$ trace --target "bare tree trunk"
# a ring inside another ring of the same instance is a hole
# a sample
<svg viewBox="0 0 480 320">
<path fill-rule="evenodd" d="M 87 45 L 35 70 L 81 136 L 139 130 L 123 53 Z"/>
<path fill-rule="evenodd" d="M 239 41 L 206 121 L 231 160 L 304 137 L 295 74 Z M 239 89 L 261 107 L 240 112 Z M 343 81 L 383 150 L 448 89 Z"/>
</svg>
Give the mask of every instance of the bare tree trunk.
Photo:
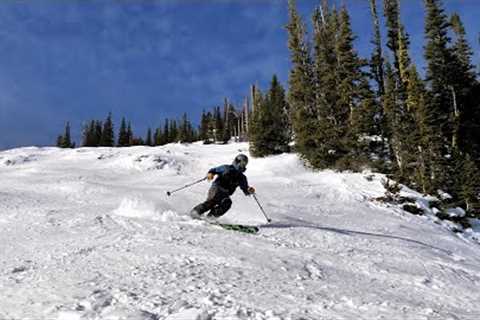
<svg viewBox="0 0 480 320">
<path fill-rule="evenodd" d="M 233 135 L 235 139 L 235 141 L 238 141 L 237 131 L 237 127 L 235 123 L 232 127 L 233 131 Z M 238 123 L 238 118 L 237 121 Z"/>
<path fill-rule="evenodd" d="M 249 127 L 249 106 L 248 97 L 246 97 L 245 100 L 244 108 L 245 116 L 245 131 L 247 139 L 248 141 Z"/>
<path fill-rule="evenodd" d="M 252 109 L 252 113 L 253 113 L 255 109 L 256 95 L 256 87 L 255 85 L 251 85 L 251 93 Z"/>
<path fill-rule="evenodd" d="M 241 139 L 241 130 L 240 117 L 238 117 L 237 122 L 238 140 L 240 143 Z"/>
<path fill-rule="evenodd" d="M 241 141 L 244 141 L 244 114 L 243 110 L 240 114 L 240 129 Z"/>
<path fill-rule="evenodd" d="M 225 98 L 224 103 L 225 115 L 224 130 L 224 134 L 225 132 L 229 133 L 230 129 L 229 114 L 229 105 L 228 98 Z M 225 134 L 224 135 L 225 137 Z"/>
<path fill-rule="evenodd" d="M 454 112 L 453 128 L 452 137 L 452 146 L 454 149 L 458 148 L 459 131 L 460 113 L 457 104 L 456 94 L 455 90 L 453 86 L 449 86 L 450 89 L 452 93 Z"/>
</svg>

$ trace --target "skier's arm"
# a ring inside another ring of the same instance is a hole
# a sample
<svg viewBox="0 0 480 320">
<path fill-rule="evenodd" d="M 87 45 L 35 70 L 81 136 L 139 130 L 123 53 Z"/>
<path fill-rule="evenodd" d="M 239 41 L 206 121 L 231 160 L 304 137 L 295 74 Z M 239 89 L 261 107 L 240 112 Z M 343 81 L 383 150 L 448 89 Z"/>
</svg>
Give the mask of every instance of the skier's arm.
<svg viewBox="0 0 480 320">
<path fill-rule="evenodd" d="M 252 194 L 255 193 L 255 189 L 252 187 L 248 185 L 248 181 L 246 177 L 247 176 L 243 176 L 241 180 L 240 181 L 240 185 L 239 185 L 241 189 L 247 197 L 248 196 Z"/>
<path fill-rule="evenodd" d="M 212 180 L 213 179 L 215 175 L 221 175 L 225 173 L 227 169 L 227 166 L 225 165 L 223 165 L 218 167 L 212 168 L 208 171 L 207 176 L 208 180 Z"/>
</svg>

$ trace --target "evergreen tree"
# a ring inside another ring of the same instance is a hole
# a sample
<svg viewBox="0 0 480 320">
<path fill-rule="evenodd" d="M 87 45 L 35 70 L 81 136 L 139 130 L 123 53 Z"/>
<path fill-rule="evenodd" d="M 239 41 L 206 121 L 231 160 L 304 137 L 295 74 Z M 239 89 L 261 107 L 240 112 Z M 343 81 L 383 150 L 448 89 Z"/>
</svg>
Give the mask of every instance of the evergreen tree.
<svg viewBox="0 0 480 320">
<path fill-rule="evenodd" d="M 250 142 L 250 151 L 252 155 L 260 157 L 273 154 L 277 154 L 288 151 L 289 135 L 287 122 L 286 103 L 284 90 L 278 81 L 275 74 L 272 79 L 270 90 L 261 104 L 258 104 L 253 114 L 253 118 L 251 122 L 250 134 L 249 138 Z"/>
<path fill-rule="evenodd" d="M 179 134 L 183 138 L 178 140 L 181 142 L 184 143 L 189 143 L 193 142 L 193 131 L 191 123 L 186 113 L 185 112 L 183 117 L 182 115 L 182 119 L 180 123 Z"/>
<path fill-rule="evenodd" d="M 342 134 L 338 131 L 338 127 L 336 111 L 337 103 L 339 100 L 338 82 L 337 53 L 336 41 L 338 34 L 338 30 L 340 26 L 338 14 L 336 10 L 331 11 L 325 1 L 321 7 L 316 9 L 312 17 L 314 28 L 314 77 L 313 77 L 315 92 L 314 99 L 315 107 L 312 114 L 314 117 L 309 120 L 310 132 L 310 139 L 314 138 L 315 143 L 311 145 L 316 146 L 310 155 L 315 157 L 314 166 L 321 168 L 331 167 L 338 158 L 338 143 Z"/>
<path fill-rule="evenodd" d="M 225 97 L 224 108 L 223 124 L 222 141 L 223 143 L 227 143 L 231 139 L 231 135 L 232 119 L 230 111 L 230 105 L 228 101 Z"/>
<path fill-rule="evenodd" d="M 339 11 L 338 21 L 339 23 L 338 34 L 335 38 L 335 53 L 337 58 L 336 75 L 338 98 L 334 106 L 335 129 L 333 138 L 337 140 L 333 148 L 335 152 L 333 158 L 337 167 L 343 169 L 360 169 L 359 165 L 368 160 L 370 155 L 366 148 L 369 144 L 365 137 L 374 132 L 375 127 L 374 122 L 374 116 L 378 109 L 373 99 L 373 95 L 368 80 L 368 75 L 361 69 L 367 65 L 365 60 L 359 58 L 353 44 L 355 38 L 351 28 L 350 18 L 346 6 Z M 362 114 L 362 117 L 354 119 L 354 115 Z M 362 129 L 362 125 L 371 129 Z"/>
<path fill-rule="evenodd" d="M 71 131 L 69 122 L 67 122 L 65 127 L 64 134 L 57 137 L 56 143 L 57 147 L 66 148 L 75 148 L 75 143 L 72 143 L 71 139 L 71 135 L 70 131 Z"/>
<path fill-rule="evenodd" d="M 87 147 L 94 147 L 98 146 L 98 143 L 96 131 L 96 122 L 95 120 L 91 120 L 88 124 L 84 125 L 83 129 L 82 138 L 82 146 Z"/>
<path fill-rule="evenodd" d="M 178 136 L 178 140 L 183 143 L 190 142 L 191 142 L 191 126 L 190 124 L 186 113 L 184 113 L 182 117 L 182 119 L 179 125 Z"/>
<path fill-rule="evenodd" d="M 110 112 L 104 124 L 100 141 L 100 145 L 103 146 L 109 147 L 113 147 L 114 143 L 114 138 L 113 127 L 112 116 Z"/>
<path fill-rule="evenodd" d="M 413 118 L 414 123 L 408 122 L 405 130 L 411 130 L 411 132 L 407 132 L 407 137 L 411 138 L 410 144 L 406 151 L 411 152 L 410 159 L 411 164 L 409 169 L 414 171 L 412 172 L 409 181 L 414 182 L 415 186 L 425 194 L 433 191 L 436 184 L 436 165 L 435 167 L 436 158 L 440 155 L 439 148 L 439 140 L 432 128 L 430 110 L 428 104 L 428 98 L 424 84 L 417 73 L 415 65 L 412 64 L 407 71 L 408 78 L 406 90 L 407 94 L 407 98 L 406 102 L 408 113 L 407 121 Z"/>
<path fill-rule="evenodd" d="M 450 79 L 451 75 L 450 64 L 452 61 L 452 54 L 448 47 L 450 40 L 448 36 L 448 31 L 449 25 L 447 17 L 440 5 L 440 0 L 425 0 L 426 10 L 425 30 L 427 41 L 425 48 L 425 58 L 427 62 L 426 80 L 429 85 L 432 100 L 430 106 L 433 110 L 435 119 L 435 130 L 439 130 L 443 136 L 445 145 L 450 146 L 452 140 L 453 126 L 451 114 L 452 114 L 452 95 L 450 87 L 451 83 Z M 446 154 L 448 149 L 443 152 Z"/>
<path fill-rule="evenodd" d="M 128 142 L 128 146 L 130 146 L 134 145 L 134 136 L 132 128 L 130 121 L 129 121 L 127 125 L 127 132 Z"/>
<path fill-rule="evenodd" d="M 169 142 L 178 142 L 179 140 L 179 133 L 178 129 L 177 122 L 174 118 L 173 120 L 170 120 L 170 129 L 169 138 Z"/>
<path fill-rule="evenodd" d="M 461 170 L 458 176 L 457 190 L 459 194 L 459 198 L 463 200 L 464 206 L 468 213 L 473 213 L 475 217 L 480 218 L 480 172 L 475 162 L 471 157 L 467 154 L 461 163 Z"/>
<path fill-rule="evenodd" d="M 200 140 L 205 141 L 207 140 L 208 136 L 209 124 L 209 120 L 206 113 L 205 114 L 205 110 L 203 110 L 200 123 L 199 138 Z"/>
<path fill-rule="evenodd" d="M 393 62 L 393 70 L 396 75 L 398 80 L 399 68 L 399 59 L 398 55 L 399 49 L 398 39 L 399 31 L 399 19 L 400 15 L 399 0 L 384 0 L 384 15 L 386 19 L 387 33 L 387 46 L 393 54 L 394 61 Z"/>
<path fill-rule="evenodd" d="M 196 131 L 192 125 L 189 119 L 187 122 L 187 142 L 191 143 L 197 140 L 197 135 Z"/>
<path fill-rule="evenodd" d="M 118 141 L 118 146 L 121 147 L 129 146 L 129 136 L 128 134 L 126 121 L 124 117 L 123 117 L 121 121 L 121 125 L 119 130 Z"/>
<path fill-rule="evenodd" d="M 131 145 L 136 146 L 141 146 L 145 145 L 145 142 L 143 138 L 141 137 L 134 137 L 133 136 L 132 143 Z"/>
<path fill-rule="evenodd" d="M 351 122 L 347 139 L 347 146 L 349 150 L 349 154 L 344 161 L 344 165 L 348 165 L 348 169 L 361 170 L 366 165 L 383 166 L 383 161 L 384 143 L 380 138 L 381 134 L 380 130 L 381 124 L 378 119 L 380 107 L 370 86 L 367 78 L 364 78 L 359 85 L 359 91 L 361 98 L 358 103 L 352 111 Z"/>
<path fill-rule="evenodd" d="M 147 135 L 145 141 L 145 145 L 149 146 L 153 146 L 154 145 L 152 137 L 152 131 L 150 127 L 149 127 L 147 131 Z"/>
<path fill-rule="evenodd" d="M 475 70 L 471 60 L 473 52 L 466 39 L 466 34 L 465 29 L 459 15 L 455 13 L 450 17 L 450 24 L 454 34 L 454 42 L 451 49 L 452 51 L 453 60 L 450 65 L 452 70 L 450 88 L 453 101 L 453 130 L 453 135 L 452 146 L 460 150 L 465 151 L 474 155 L 480 155 L 480 118 L 478 115 L 479 103 L 475 88 L 477 83 L 475 74 Z"/>
<path fill-rule="evenodd" d="M 385 116 L 385 120 L 383 132 L 388 141 L 389 153 L 389 158 L 393 160 L 392 165 L 392 171 L 403 169 L 403 163 L 399 153 L 400 149 L 400 145 L 398 139 L 397 129 L 399 121 L 397 111 L 397 91 L 396 78 L 391 64 L 387 62 L 385 70 L 385 93 L 382 100 L 383 112 Z"/>
<path fill-rule="evenodd" d="M 223 142 L 224 123 L 221 111 L 220 112 L 220 107 L 216 107 L 214 111 L 214 136 L 215 142 Z"/>
<path fill-rule="evenodd" d="M 163 132 L 163 136 L 162 145 L 167 144 L 171 142 L 170 139 L 170 128 L 169 119 L 165 119 L 164 129 Z"/>
<path fill-rule="evenodd" d="M 215 123 L 213 114 L 209 111 L 206 116 L 207 126 L 207 136 L 205 141 L 203 142 L 207 144 L 214 142 L 215 140 L 214 132 L 215 128 Z"/>
<path fill-rule="evenodd" d="M 93 142 L 93 146 L 100 146 L 101 140 L 103 133 L 103 125 L 102 121 L 96 120 L 94 123 L 94 128 L 92 132 Z"/>
<path fill-rule="evenodd" d="M 292 109 L 292 125 L 294 133 L 295 143 L 296 149 L 304 159 L 308 161 L 313 167 L 319 167 L 323 166 L 322 159 L 323 152 L 328 151 L 323 147 L 321 139 L 317 138 L 318 128 L 316 121 L 318 117 L 315 104 L 315 93 L 313 63 L 310 54 L 305 25 L 297 11 L 295 0 L 289 0 L 289 22 L 287 26 L 288 34 L 288 45 L 290 52 L 292 67 L 290 71 L 289 81 L 288 102 Z"/>
<path fill-rule="evenodd" d="M 370 59 L 370 66 L 372 77 L 375 81 L 377 86 L 377 97 L 381 97 L 385 92 L 384 79 L 384 61 L 383 56 L 382 43 L 379 19 L 377 11 L 377 4 L 376 0 L 370 0 L 370 6 L 374 29 L 374 37 L 372 42 L 374 46 L 374 50 Z"/>
<path fill-rule="evenodd" d="M 158 127 L 155 132 L 154 137 L 154 143 L 157 147 L 158 146 L 164 145 L 163 133 L 161 127 Z"/>
<path fill-rule="evenodd" d="M 89 124 L 85 123 L 83 124 L 82 133 L 82 141 L 81 145 L 85 147 L 91 147 L 92 145 L 92 133 L 95 127 L 94 126 L 95 124 L 93 120 L 88 123 Z"/>
<path fill-rule="evenodd" d="M 61 135 L 57 136 L 56 142 L 56 146 L 61 148 L 63 144 L 63 137 L 64 136 Z"/>
</svg>

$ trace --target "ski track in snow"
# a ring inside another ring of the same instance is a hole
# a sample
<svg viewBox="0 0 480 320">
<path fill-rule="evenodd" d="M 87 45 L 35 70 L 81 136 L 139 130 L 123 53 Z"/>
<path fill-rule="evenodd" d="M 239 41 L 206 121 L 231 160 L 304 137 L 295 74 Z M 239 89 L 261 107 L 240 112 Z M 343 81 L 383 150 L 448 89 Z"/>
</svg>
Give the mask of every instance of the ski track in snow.
<svg viewBox="0 0 480 320">
<path fill-rule="evenodd" d="M 480 246 L 423 217 L 410 215 L 397 208 L 389 208 L 368 200 L 383 195 L 380 174 L 366 180 L 366 174 L 336 173 L 331 171 L 311 172 L 301 166 L 296 155 L 290 154 L 251 160 L 247 173 L 250 183 L 257 188 L 258 198 L 274 221 L 267 226 L 255 202 L 238 191 L 233 197 L 234 206 L 221 221 L 263 225 L 259 234 L 251 235 L 227 230 L 188 218 L 185 213 L 205 198 L 208 186 L 205 182 L 167 198 L 165 192 L 202 177 L 210 167 L 230 162 L 238 152 L 247 152 L 248 145 L 243 143 L 223 146 L 185 145 L 176 144 L 159 147 L 57 149 L 31 147 L 0 152 L 0 319 L 158 319 L 173 320 L 256 319 L 260 320 L 319 319 L 480 319 Z"/>
</svg>

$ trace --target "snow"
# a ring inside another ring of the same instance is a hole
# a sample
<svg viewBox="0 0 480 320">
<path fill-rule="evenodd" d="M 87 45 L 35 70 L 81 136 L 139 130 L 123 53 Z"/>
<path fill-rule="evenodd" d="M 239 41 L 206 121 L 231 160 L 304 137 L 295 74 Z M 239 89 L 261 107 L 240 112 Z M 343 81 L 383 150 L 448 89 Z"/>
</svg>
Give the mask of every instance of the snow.
<svg viewBox="0 0 480 320">
<path fill-rule="evenodd" d="M 446 210 L 446 213 L 451 217 L 463 217 L 466 215 L 466 211 L 459 207 L 454 207 L 456 208 L 450 208 Z"/>
<path fill-rule="evenodd" d="M 0 151 L 0 319 L 169 319 L 225 320 L 248 319 L 271 320 L 306 319 L 478 319 L 480 315 L 480 244 L 474 240 L 480 232 L 478 221 L 472 221 L 473 227 L 463 233 L 454 233 L 449 226 L 430 215 L 421 216 L 411 215 L 397 206 L 391 206 L 371 200 L 383 196 L 382 175 L 366 173 L 313 172 L 304 168 L 296 155 L 290 154 L 251 160 L 246 173 L 252 186 L 256 187 L 258 198 L 274 222 L 267 225 L 254 200 L 238 191 L 233 197 L 233 207 L 220 221 L 260 225 L 262 230 L 256 235 L 228 231 L 188 217 L 185 213 L 205 198 L 209 184 L 204 182 L 168 197 L 166 192 L 202 178 L 210 167 L 230 162 L 238 152 L 248 153 L 248 145 L 243 142 L 229 145 L 173 144 L 161 147 L 101 148 L 60 149 L 32 147 Z M 418 207 L 427 209 L 430 199 L 404 187 L 401 194 L 414 198 Z"/>
</svg>

